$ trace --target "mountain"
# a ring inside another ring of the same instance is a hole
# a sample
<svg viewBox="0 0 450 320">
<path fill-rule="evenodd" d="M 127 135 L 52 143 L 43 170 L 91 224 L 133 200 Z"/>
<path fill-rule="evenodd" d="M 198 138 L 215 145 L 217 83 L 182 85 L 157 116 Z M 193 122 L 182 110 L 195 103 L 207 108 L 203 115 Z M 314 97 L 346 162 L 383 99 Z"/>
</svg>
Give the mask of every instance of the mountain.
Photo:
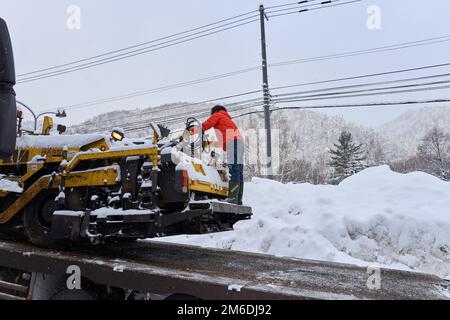
<svg viewBox="0 0 450 320">
<path fill-rule="evenodd" d="M 427 107 L 406 112 L 395 119 L 376 129 L 380 136 L 383 147 L 388 158 L 394 160 L 404 159 L 415 154 L 418 146 L 421 142 L 422 138 L 435 126 L 436 126 L 450 133 L 450 106 L 444 106 L 440 107 Z"/>
</svg>

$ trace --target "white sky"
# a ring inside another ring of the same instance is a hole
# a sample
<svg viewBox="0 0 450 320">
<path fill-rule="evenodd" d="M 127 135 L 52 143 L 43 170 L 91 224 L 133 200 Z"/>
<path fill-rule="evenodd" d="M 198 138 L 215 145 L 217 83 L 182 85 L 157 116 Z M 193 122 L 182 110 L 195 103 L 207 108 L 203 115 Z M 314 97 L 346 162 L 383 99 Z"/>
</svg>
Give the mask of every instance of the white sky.
<svg viewBox="0 0 450 320">
<path fill-rule="evenodd" d="M 249 0 L 196 0 L 191 1 L 173 0 L 169 1 L 51 0 L 0 0 L 0 15 L 8 22 L 14 46 L 17 74 L 73 61 L 147 41 L 257 9 L 261 1 Z M 254 23 L 240 28 L 128 59 L 53 78 L 16 85 L 17 98 L 39 111 L 140 91 L 260 65 L 259 23 Z M 366 0 L 360 3 L 271 19 L 267 24 L 268 59 L 270 63 L 326 55 L 450 35 L 450 0 L 423 1 L 419 0 Z M 450 42 L 340 59 L 306 63 L 270 69 L 270 86 L 278 86 L 450 62 Z M 261 85 L 261 73 L 256 71 L 238 76 L 121 101 L 70 111 L 66 123 L 77 123 L 94 115 L 112 110 L 141 108 L 179 101 L 197 101 L 259 89 Z M 364 109 L 330 110 L 325 112 L 343 115 L 345 119 L 364 125 L 377 126 L 414 107 L 381 107 L 368 110 Z M 450 89 L 441 91 L 349 100 L 344 102 L 405 100 L 413 99 L 450 98 Z M 369 30 L 366 25 L 367 15 L 366 10 L 369 5 L 378 5 L 382 11 L 382 30 Z M 78 5 L 81 9 L 81 30 L 69 30 L 66 26 L 68 15 L 65 11 L 69 5 Z M 449 72 L 449 68 L 397 76 L 397 78 L 426 74 Z M 284 1 L 264 1 L 265 7 L 292 2 Z M 359 82 L 374 81 L 383 79 L 364 79 Z"/>
</svg>

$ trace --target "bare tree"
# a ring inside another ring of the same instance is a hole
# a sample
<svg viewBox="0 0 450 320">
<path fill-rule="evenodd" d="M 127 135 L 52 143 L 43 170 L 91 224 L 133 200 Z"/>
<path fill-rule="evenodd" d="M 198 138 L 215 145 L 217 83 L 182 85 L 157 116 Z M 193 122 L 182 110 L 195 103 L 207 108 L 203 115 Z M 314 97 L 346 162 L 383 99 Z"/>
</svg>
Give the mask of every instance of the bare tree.
<svg viewBox="0 0 450 320">
<path fill-rule="evenodd" d="M 294 160 L 282 162 L 280 173 L 274 177 L 276 180 L 284 183 L 291 182 L 303 183 L 320 184 L 325 184 L 327 181 L 327 177 L 326 164 L 320 162 L 312 163 L 304 159 Z"/>
<path fill-rule="evenodd" d="M 408 173 L 416 171 L 427 171 L 424 159 L 417 156 L 414 156 L 404 160 L 397 161 L 390 163 L 390 167 L 393 171 L 401 173 Z"/>
<path fill-rule="evenodd" d="M 429 173 L 437 176 L 445 180 L 450 180 L 450 135 L 437 127 L 434 127 L 431 131 L 427 133 L 423 139 L 421 144 L 418 148 L 418 158 L 422 160 L 425 167 L 425 171 Z"/>
</svg>

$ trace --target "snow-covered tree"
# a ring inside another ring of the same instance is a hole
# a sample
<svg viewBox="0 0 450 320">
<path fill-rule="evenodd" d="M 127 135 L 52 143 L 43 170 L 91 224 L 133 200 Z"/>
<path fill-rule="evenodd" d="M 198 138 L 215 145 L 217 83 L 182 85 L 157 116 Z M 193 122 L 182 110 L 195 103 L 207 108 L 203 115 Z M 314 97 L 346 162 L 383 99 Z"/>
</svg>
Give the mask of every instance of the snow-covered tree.
<svg viewBox="0 0 450 320">
<path fill-rule="evenodd" d="M 426 134 L 418 148 L 418 156 L 423 162 L 425 166 L 424 170 L 445 180 L 450 180 L 450 135 L 437 127 L 435 127 Z"/>
<path fill-rule="evenodd" d="M 333 182 L 337 183 L 341 181 L 347 177 L 352 175 L 364 169 L 365 165 L 364 161 L 366 160 L 365 153 L 362 144 L 356 144 L 353 140 L 352 134 L 347 131 L 343 131 L 340 136 L 337 143 L 334 144 L 334 150 L 332 147 L 329 152 L 331 156 L 331 162 L 328 164 L 334 168 L 334 173 Z"/>
</svg>

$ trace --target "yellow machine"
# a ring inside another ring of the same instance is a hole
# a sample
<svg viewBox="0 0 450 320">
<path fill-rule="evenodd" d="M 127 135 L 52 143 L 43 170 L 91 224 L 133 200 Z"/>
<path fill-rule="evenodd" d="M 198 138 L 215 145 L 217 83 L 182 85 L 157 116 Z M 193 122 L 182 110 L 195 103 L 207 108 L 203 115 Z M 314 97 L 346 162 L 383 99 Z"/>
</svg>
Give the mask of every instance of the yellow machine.
<svg viewBox="0 0 450 320">
<path fill-rule="evenodd" d="M 114 130 L 110 136 L 96 134 L 74 135 L 49 135 L 54 122 L 46 116 L 41 135 L 21 135 L 17 140 L 16 150 L 12 157 L 0 159 L 0 234 L 13 233 L 25 234 L 30 241 L 38 245 L 47 246 L 66 240 L 76 241 L 86 239 L 97 242 L 112 239 L 134 239 L 185 233 L 200 233 L 230 230 L 235 222 L 251 217 L 251 208 L 229 204 L 223 201 L 228 195 L 227 173 L 208 165 L 183 151 L 180 145 L 193 145 L 181 137 L 174 140 L 168 140 L 168 129 L 151 124 L 154 134 L 153 141 L 146 140 L 135 141 L 124 139 L 123 131 Z"/>
</svg>

